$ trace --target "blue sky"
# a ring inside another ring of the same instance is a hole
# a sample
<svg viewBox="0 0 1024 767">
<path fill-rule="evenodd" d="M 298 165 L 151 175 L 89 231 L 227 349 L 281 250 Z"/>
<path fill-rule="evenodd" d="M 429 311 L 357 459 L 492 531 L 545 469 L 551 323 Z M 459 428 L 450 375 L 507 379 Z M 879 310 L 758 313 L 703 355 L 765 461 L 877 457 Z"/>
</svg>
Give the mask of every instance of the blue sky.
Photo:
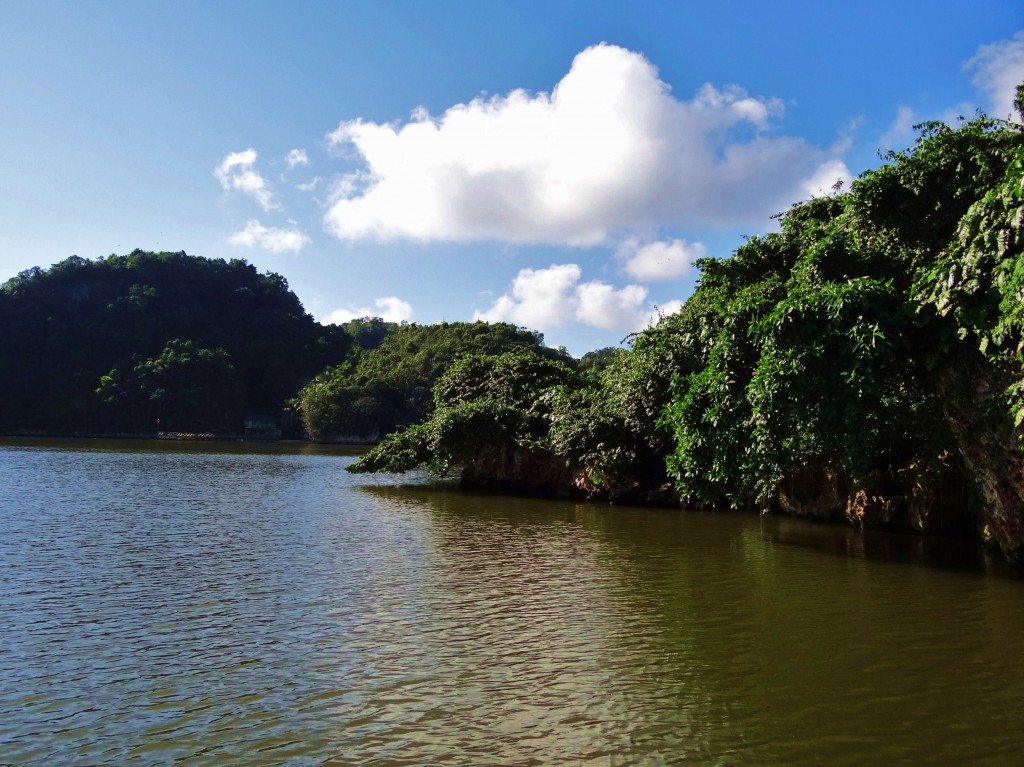
<svg viewBox="0 0 1024 767">
<path fill-rule="evenodd" d="M 671 310 L 692 291 L 696 256 L 727 256 L 746 236 L 771 230 L 770 215 L 878 164 L 878 150 L 910 145 L 914 121 L 971 116 L 978 108 L 1006 117 L 1014 83 L 1024 79 L 1024 8 L 1018 0 L 975 2 L 718 2 L 378 2 L 6 2 L 0 6 L 0 279 L 74 255 L 90 258 L 142 248 L 246 260 L 285 276 L 308 310 L 323 321 L 368 313 L 424 323 L 482 318 L 530 326 L 576 354 L 618 342 L 658 310 Z"/>
</svg>

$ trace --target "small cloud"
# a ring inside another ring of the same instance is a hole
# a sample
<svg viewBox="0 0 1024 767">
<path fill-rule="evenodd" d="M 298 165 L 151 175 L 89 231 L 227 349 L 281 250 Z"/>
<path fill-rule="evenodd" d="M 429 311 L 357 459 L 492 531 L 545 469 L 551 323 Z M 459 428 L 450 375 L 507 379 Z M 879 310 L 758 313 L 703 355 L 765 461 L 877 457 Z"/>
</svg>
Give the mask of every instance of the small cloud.
<svg viewBox="0 0 1024 767">
<path fill-rule="evenodd" d="M 576 300 L 575 319 L 583 324 L 610 330 L 635 330 L 645 314 L 644 307 L 648 292 L 647 288 L 637 285 L 629 285 L 617 290 L 611 285 L 597 281 L 591 281 L 578 286 L 575 295 Z"/>
<path fill-rule="evenodd" d="M 624 271 L 632 278 L 643 281 L 650 281 L 678 279 L 688 272 L 696 260 L 706 257 L 708 249 L 701 243 L 689 243 L 684 240 L 658 241 L 641 245 L 638 240 L 632 238 L 621 244 L 617 256 L 624 261 Z"/>
<path fill-rule="evenodd" d="M 413 308 L 409 303 L 395 296 L 377 298 L 374 302 L 375 308 L 364 307 L 360 308 L 339 308 L 329 313 L 324 317 L 320 319 L 321 324 L 341 324 L 353 319 L 365 317 L 379 317 L 385 321 L 397 323 L 409 321 L 413 315 Z"/>
<path fill-rule="evenodd" d="M 645 327 L 655 326 L 662 318 L 678 313 L 684 304 L 682 300 L 673 299 L 654 306 L 646 319 Z"/>
<path fill-rule="evenodd" d="M 698 110 L 706 110 L 708 114 L 715 115 L 715 122 L 725 126 L 740 122 L 749 122 L 759 127 L 766 127 L 770 117 L 780 115 L 784 109 L 782 101 L 778 99 L 763 100 L 749 97 L 743 89 L 735 85 L 729 85 L 722 89 L 717 89 L 707 82 L 698 92 L 693 103 Z"/>
<path fill-rule="evenodd" d="M 301 191 L 307 192 L 312 191 L 316 188 L 321 180 L 320 177 L 315 177 L 310 181 L 306 183 L 297 185 L 296 188 Z"/>
<path fill-rule="evenodd" d="M 250 148 L 243 151 L 228 154 L 220 164 L 214 170 L 214 175 L 225 190 L 237 190 L 254 198 L 265 211 L 280 209 L 265 179 L 253 168 L 258 155 L 255 149 Z"/>
<path fill-rule="evenodd" d="M 487 312 L 475 312 L 474 319 L 490 322 L 508 321 L 518 325 L 540 329 L 548 329 L 562 326 L 575 315 L 574 289 L 582 274 L 580 267 L 575 264 L 551 265 L 545 269 L 522 269 L 513 280 L 510 293 L 499 297 Z"/>
<path fill-rule="evenodd" d="M 311 241 L 307 235 L 296 229 L 288 230 L 263 226 L 257 219 L 249 220 L 244 229 L 231 235 L 228 239 L 229 243 L 249 248 L 258 247 L 273 253 L 298 252 Z"/>
<path fill-rule="evenodd" d="M 845 188 L 849 188 L 853 178 L 846 165 L 840 160 L 836 159 L 825 163 L 818 168 L 811 177 L 803 182 L 802 189 L 805 197 L 821 197 L 836 193 Z"/>
<path fill-rule="evenodd" d="M 897 111 L 896 117 L 891 125 L 879 139 L 880 143 L 880 149 L 884 151 L 892 149 L 898 150 L 909 146 L 913 143 L 915 136 L 913 126 L 919 121 L 910 107 L 902 106 Z"/>
<path fill-rule="evenodd" d="M 297 166 L 308 166 L 309 162 L 308 155 L 304 149 L 293 149 L 287 154 L 286 161 L 290 169 L 294 169 Z"/>
<path fill-rule="evenodd" d="M 972 83 L 990 98 L 990 114 L 997 118 L 1019 119 L 1013 104 L 1016 93 L 1016 86 L 1024 80 L 1024 30 L 1020 30 L 1010 39 L 981 46 L 973 57 L 965 63 L 965 68 L 974 71 Z"/>
<path fill-rule="evenodd" d="M 593 327 L 630 332 L 641 329 L 648 321 L 653 307 L 647 304 L 648 289 L 638 285 L 630 285 L 620 288 L 599 281 L 579 282 L 583 272 L 577 264 L 561 264 L 542 269 L 522 269 L 513 280 L 509 292 L 496 299 L 488 310 L 474 312 L 474 319 L 490 322 L 508 322 L 546 332 L 576 322 Z"/>
</svg>

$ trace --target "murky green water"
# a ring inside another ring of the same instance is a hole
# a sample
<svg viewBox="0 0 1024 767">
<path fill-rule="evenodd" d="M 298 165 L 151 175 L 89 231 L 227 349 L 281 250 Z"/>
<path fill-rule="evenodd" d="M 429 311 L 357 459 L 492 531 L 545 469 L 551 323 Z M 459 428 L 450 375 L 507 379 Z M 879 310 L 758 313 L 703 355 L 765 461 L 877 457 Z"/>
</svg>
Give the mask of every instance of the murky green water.
<svg viewBox="0 0 1024 767">
<path fill-rule="evenodd" d="M 973 547 L 740 515 L 682 513 L 467 495 L 427 481 L 348 475 L 345 451 L 282 446 L 7 441 L 0 444 L 0 764 L 388 765 L 695 764 L 720 765 L 1019 764 L 1024 756 L 1024 586 Z"/>
</svg>

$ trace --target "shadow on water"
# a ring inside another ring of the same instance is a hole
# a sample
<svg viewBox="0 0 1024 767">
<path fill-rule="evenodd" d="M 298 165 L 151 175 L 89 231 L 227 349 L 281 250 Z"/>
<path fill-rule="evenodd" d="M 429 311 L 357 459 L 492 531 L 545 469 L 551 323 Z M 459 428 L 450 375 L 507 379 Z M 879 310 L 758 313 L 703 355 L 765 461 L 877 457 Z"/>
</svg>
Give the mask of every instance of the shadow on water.
<svg viewBox="0 0 1024 767">
<path fill-rule="evenodd" d="M 385 510 L 409 518 L 420 517 L 429 531 L 429 577 L 439 598 L 430 610 L 445 626 L 443 652 L 455 650 L 461 683 L 478 702 L 474 725 L 483 732 L 505 730 L 523 741 L 533 739 L 552 756 L 574 763 L 590 752 L 619 760 L 610 763 L 637 764 L 667 750 L 680 759 L 700 760 L 700 753 L 763 748 L 769 738 L 762 726 L 755 733 L 743 726 L 765 712 L 758 701 L 736 706 L 715 691 L 720 671 L 731 677 L 738 664 L 718 661 L 721 655 L 742 656 L 749 639 L 738 634 L 731 640 L 703 642 L 708 633 L 717 635 L 733 598 L 697 588 L 692 569 L 715 569 L 712 552 L 723 540 L 689 549 L 696 557 L 678 556 L 700 531 L 679 524 L 679 514 L 650 514 L 648 509 L 612 510 L 600 505 L 462 492 L 452 484 L 359 486 Z M 719 556 L 717 567 L 725 567 L 729 559 Z"/>
<path fill-rule="evenodd" d="M 781 516 L 771 517 L 731 511 L 715 512 L 629 507 L 574 502 L 554 499 L 493 495 L 460 489 L 454 480 L 402 484 L 364 485 L 360 488 L 392 504 L 425 505 L 437 511 L 462 514 L 499 514 L 513 511 L 531 518 L 572 519 L 590 518 L 591 525 L 629 528 L 639 519 L 658 520 L 655 524 L 662 529 L 690 524 L 717 526 L 724 541 L 737 534 L 738 527 L 748 531 L 756 527 L 765 542 L 775 546 L 797 549 L 843 558 L 921 567 L 948 572 L 1024 581 L 1024 564 L 1011 564 L 1000 552 L 974 542 L 895 531 L 857 529 L 841 524 Z"/>
<path fill-rule="evenodd" d="M 940 537 L 928 537 L 911 533 L 875 530 L 860 530 L 836 524 L 781 517 L 762 518 L 761 528 L 764 538 L 776 545 L 799 548 L 841 557 L 916 566 L 956 573 L 973 574 L 1024 581 L 1024 568 L 1008 562 L 1000 552 L 972 542 Z"/>
<path fill-rule="evenodd" d="M 471 493 L 428 485 L 359 487 L 383 508 L 429 526 L 432 557 L 448 600 L 457 605 L 488 603 L 503 622 L 497 636 L 526 636 L 539 655 L 522 657 L 528 668 L 546 656 L 563 674 L 571 670 L 578 694 L 557 704 L 581 709 L 580 731 L 593 722 L 613 722 L 632 739 L 613 748 L 625 763 L 642 763 L 653 754 L 671 753 L 681 761 L 728 764 L 911 764 L 922 754 L 944 754 L 949 762 L 997 763 L 1015 750 L 1020 721 L 1014 701 L 1022 670 L 1004 662 L 1024 624 L 1019 583 L 1009 581 L 997 558 L 970 544 L 751 515 L 623 507 Z M 464 649 L 478 667 L 504 669 L 517 652 L 487 636 L 482 645 Z M 582 696 L 599 703 L 579 706 Z"/>
</svg>

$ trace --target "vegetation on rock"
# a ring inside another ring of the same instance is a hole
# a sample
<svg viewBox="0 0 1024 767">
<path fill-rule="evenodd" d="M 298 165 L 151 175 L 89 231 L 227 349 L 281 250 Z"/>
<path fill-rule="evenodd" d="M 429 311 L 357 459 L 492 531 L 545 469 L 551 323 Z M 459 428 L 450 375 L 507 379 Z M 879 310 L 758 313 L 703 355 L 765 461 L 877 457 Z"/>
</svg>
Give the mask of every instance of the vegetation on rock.
<svg viewBox="0 0 1024 767">
<path fill-rule="evenodd" d="M 861 175 L 848 191 L 798 204 L 780 216 L 780 231 L 750 239 L 727 260 L 703 259 L 698 287 L 681 311 L 634 338 L 630 352 L 601 355 L 587 371 L 558 377 L 526 375 L 515 399 L 497 399 L 489 386 L 455 386 L 446 378 L 434 390 L 435 409 L 425 422 L 385 439 L 355 469 L 400 471 L 422 465 L 439 471 L 460 462 L 476 475 L 497 449 L 511 445 L 538 458 L 556 456 L 578 488 L 582 478 L 614 499 L 669 481 L 682 503 L 847 518 L 858 524 L 900 523 L 925 531 L 962 534 L 976 531 L 1008 552 L 1021 552 L 1024 542 L 1024 128 L 981 116 L 956 127 L 926 122 L 911 150 L 888 153 L 886 165 Z M 501 380 L 510 373 L 495 357 L 459 362 L 460 380 Z M 1024 116 L 1024 86 L 1017 101 Z"/>
<path fill-rule="evenodd" d="M 928 532 L 981 536 L 1014 556 L 1024 551 L 1024 126 L 980 116 L 956 127 L 926 122 L 913 148 L 888 154 L 884 166 L 862 174 L 848 190 L 797 204 L 779 217 L 779 231 L 749 239 L 728 259 L 702 259 L 698 287 L 681 310 L 632 338 L 629 349 L 599 349 L 578 361 L 544 346 L 542 335 L 509 325 L 480 323 L 390 324 L 372 317 L 324 328 L 313 321 L 279 275 L 261 275 L 249 264 L 140 251 L 93 261 L 72 257 L 46 271 L 29 269 L 0 288 L 0 430 L 148 432 L 160 428 L 237 431 L 244 415 L 292 413 L 316 439 L 380 441 L 353 470 L 399 472 L 422 466 L 440 473 L 459 467 L 467 484 L 632 501 L 663 501 L 840 518 L 862 525 L 897 524 Z M 1017 105 L 1024 118 L 1024 86 Z"/>
</svg>

